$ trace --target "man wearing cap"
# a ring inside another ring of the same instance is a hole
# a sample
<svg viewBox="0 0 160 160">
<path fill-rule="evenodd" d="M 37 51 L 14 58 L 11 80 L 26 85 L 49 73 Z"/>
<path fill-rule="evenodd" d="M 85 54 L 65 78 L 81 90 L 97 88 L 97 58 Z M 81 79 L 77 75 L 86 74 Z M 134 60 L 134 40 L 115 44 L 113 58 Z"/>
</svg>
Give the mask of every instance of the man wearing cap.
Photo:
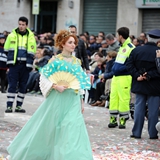
<svg viewBox="0 0 160 160">
<path fill-rule="evenodd" d="M 26 86 L 29 75 L 29 73 L 32 69 L 33 65 L 34 54 L 36 50 L 36 43 L 35 38 L 33 33 L 28 27 L 28 19 L 25 17 L 20 17 L 18 21 L 18 28 L 14 29 L 13 30 L 8 36 L 5 43 L 4 48 L 5 52 L 7 52 L 7 64 L 9 68 L 8 77 L 8 84 L 9 84 L 7 96 L 7 109 L 4 111 L 7 113 L 11 113 L 12 111 L 14 100 L 16 96 L 17 97 L 16 102 L 16 105 L 15 112 L 19 112 L 24 113 L 25 111 L 22 107 L 22 106 L 26 91 Z M 18 91 L 17 96 L 16 95 L 16 91 L 18 85 Z"/>
<path fill-rule="evenodd" d="M 135 106 L 134 119 L 134 125 L 132 129 L 132 133 L 131 138 L 141 138 L 145 117 L 146 107 L 146 103 L 148 106 L 148 128 L 149 138 L 152 139 L 158 139 L 158 132 L 156 129 L 156 125 L 158 121 L 159 108 L 160 104 L 160 74 L 157 69 L 156 66 L 155 60 L 156 56 L 156 50 L 160 49 L 158 48 L 156 43 L 160 40 L 160 30 L 153 30 L 149 31 L 147 36 L 148 40 L 148 42 L 142 46 L 135 48 L 131 53 L 127 62 L 127 68 L 130 73 L 131 73 L 132 77 L 132 84 L 131 91 L 136 94 Z"/>
<path fill-rule="evenodd" d="M 6 93 L 5 88 L 6 82 L 6 78 L 7 64 L 6 66 L 7 59 L 6 52 L 5 54 L 4 49 L 5 37 L 2 33 L 0 36 L 0 72 L 1 86 L 1 91 L 2 93 Z"/>
</svg>

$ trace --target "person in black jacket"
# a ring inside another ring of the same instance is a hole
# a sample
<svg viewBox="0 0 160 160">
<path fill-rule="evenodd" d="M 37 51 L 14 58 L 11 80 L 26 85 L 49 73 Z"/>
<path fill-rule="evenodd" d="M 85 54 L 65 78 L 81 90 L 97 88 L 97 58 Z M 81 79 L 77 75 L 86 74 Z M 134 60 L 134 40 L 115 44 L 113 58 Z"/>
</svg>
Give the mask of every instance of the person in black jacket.
<svg viewBox="0 0 160 160">
<path fill-rule="evenodd" d="M 72 55 L 75 54 L 76 57 L 80 59 L 82 63 L 82 67 L 87 70 L 86 71 L 88 74 L 90 72 L 89 69 L 89 65 L 88 56 L 86 52 L 85 46 L 83 40 L 82 40 L 79 38 L 78 37 L 79 42 L 78 40 L 78 45 L 75 49 L 74 53 L 72 53 Z M 76 35 L 77 34 L 77 30 L 76 26 L 72 25 L 71 26 L 70 24 L 69 29 L 71 33 L 72 34 Z"/>
<path fill-rule="evenodd" d="M 156 50 L 160 49 L 158 48 L 156 43 L 160 40 L 160 30 L 151 30 L 148 34 L 148 42 L 143 46 L 136 47 L 131 53 L 127 62 L 127 68 L 130 73 L 131 73 L 132 77 L 132 84 L 131 91 L 136 94 L 135 106 L 134 119 L 134 125 L 132 129 L 132 133 L 131 137 L 134 138 L 141 138 L 142 131 L 144 123 L 146 108 L 146 102 L 148 105 L 148 128 L 149 138 L 152 139 L 158 139 L 158 132 L 155 127 L 158 121 L 158 114 L 160 103 L 160 74 L 157 69 L 156 66 L 155 60 L 156 56 Z"/>
<path fill-rule="evenodd" d="M 5 85 L 7 80 L 6 79 L 7 65 L 6 64 L 7 60 L 7 56 L 5 52 L 4 51 L 5 36 L 4 35 L 0 35 L 0 73 L 1 87 L 1 91 L 2 93 L 6 93 L 5 88 L 6 90 L 5 86 L 7 85 Z"/>
</svg>

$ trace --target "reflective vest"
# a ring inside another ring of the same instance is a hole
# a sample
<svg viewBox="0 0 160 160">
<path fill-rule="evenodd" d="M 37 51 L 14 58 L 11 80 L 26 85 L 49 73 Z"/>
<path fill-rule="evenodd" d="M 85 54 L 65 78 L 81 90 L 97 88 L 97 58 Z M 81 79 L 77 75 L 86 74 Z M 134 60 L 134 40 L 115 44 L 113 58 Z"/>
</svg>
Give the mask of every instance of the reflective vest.
<svg viewBox="0 0 160 160">
<path fill-rule="evenodd" d="M 130 38 L 127 38 L 120 48 L 119 47 L 119 51 L 118 53 L 114 64 L 112 68 L 112 70 L 115 76 L 128 75 L 130 75 L 128 71 L 127 70 L 125 63 L 131 52 L 135 47 L 131 42 Z"/>
<path fill-rule="evenodd" d="M 7 59 L 7 64 L 13 64 L 13 66 L 16 62 L 17 61 L 26 61 L 26 67 L 28 67 L 32 68 L 33 66 L 33 61 L 34 55 L 36 51 L 36 43 L 34 35 L 27 27 L 27 33 L 24 35 L 23 36 L 17 32 L 17 29 L 14 29 L 8 36 L 4 46 L 4 51 L 7 52 L 8 52 Z"/>
<path fill-rule="evenodd" d="M 119 49 L 119 51 L 116 58 L 115 62 L 119 63 L 120 64 L 124 64 L 126 60 L 129 56 L 132 50 L 135 48 L 133 44 L 131 44 L 131 42 L 130 38 L 127 38 L 125 42 L 123 44 Z"/>
</svg>

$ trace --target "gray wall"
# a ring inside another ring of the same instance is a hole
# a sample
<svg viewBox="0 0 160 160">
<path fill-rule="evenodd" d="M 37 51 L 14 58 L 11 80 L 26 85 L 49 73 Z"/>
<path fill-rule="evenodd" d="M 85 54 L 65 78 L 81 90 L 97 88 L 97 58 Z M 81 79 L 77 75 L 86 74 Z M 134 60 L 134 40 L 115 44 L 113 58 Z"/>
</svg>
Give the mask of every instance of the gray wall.
<svg viewBox="0 0 160 160">
<path fill-rule="evenodd" d="M 16 0 L 0 0 L 0 23 L 0 32 L 2 32 L 5 30 L 10 31 L 18 26 L 18 18 L 21 16 L 26 16 L 29 20 L 29 28 L 33 28 L 34 26 L 33 20 L 34 16 L 32 14 L 32 0 L 21 0 L 19 5 Z M 135 0 L 118 0 L 117 15 L 117 21 L 116 28 L 118 28 L 124 26 L 128 27 L 130 30 L 130 34 L 132 34 L 136 36 L 141 32 L 142 26 L 142 15 L 141 10 L 137 9 L 135 5 Z M 60 0 L 58 1 L 57 16 L 57 31 L 58 31 L 65 28 L 67 29 L 70 24 L 73 24 L 77 26 L 78 32 L 79 33 L 83 32 L 82 31 L 83 5 L 83 0 L 71 0 L 75 3 L 74 4 L 73 8 L 69 8 L 68 1 L 70 0 Z"/>
<path fill-rule="evenodd" d="M 136 36 L 138 36 L 140 34 L 142 26 L 142 16 L 141 11 L 137 8 L 136 8 L 135 4 L 135 0 L 118 0 L 118 4 L 117 17 L 117 29 L 121 27 L 128 27 L 130 30 L 130 34 L 132 34 Z"/>
<path fill-rule="evenodd" d="M 62 29 L 67 29 L 69 25 L 75 25 L 77 27 L 78 31 L 79 34 L 79 31 L 82 27 L 82 16 L 81 11 L 82 1 L 80 0 L 72 0 L 74 4 L 73 7 L 74 8 L 69 8 L 68 4 L 69 0 L 61 0 L 63 1 L 58 1 L 58 7 L 57 11 L 58 9 L 57 16 L 57 32 Z"/>
<path fill-rule="evenodd" d="M 21 0 L 19 4 L 17 1 L 18 0 L 0 0 L 0 28 L 0 32 L 3 32 L 5 30 L 10 31 L 18 26 L 18 20 L 20 16 L 24 16 L 28 18 L 30 20 L 29 23 L 29 27 L 33 27 L 31 12 L 31 0 Z"/>
</svg>

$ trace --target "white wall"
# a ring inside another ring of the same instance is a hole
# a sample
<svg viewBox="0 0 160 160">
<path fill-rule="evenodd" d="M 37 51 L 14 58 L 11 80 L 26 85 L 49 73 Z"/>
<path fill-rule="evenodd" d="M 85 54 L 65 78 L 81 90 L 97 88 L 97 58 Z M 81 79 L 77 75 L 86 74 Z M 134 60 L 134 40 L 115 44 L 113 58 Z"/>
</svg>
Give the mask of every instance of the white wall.
<svg viewBox="0 0 160 160">
<path fill-rule="evenodd" d="M 57 32 L 62 29 L 68 29 L 69 25 L 75 25 L 77 28 L 78 33 L 81 26 L 80 23 L 82 20 L 81 21 L 80 11 L 81 3 L 80 1 L 82 0 L 72 0 L 74 4 L 73 7 L 74 8 L 69 8 L 68 4 L 69 0 L 60 0 L 62 1 L 58 1 L 57 18 Z"/>
<path fill-rule="evenodd" d="M 33 1 L 29 0 L 21 0 L 19 5 L 17 2 L 17 0 L 0 0 L 0 23 L 1 21 L 0 26 L 0 32 L 1 32 L 5 31 L 3 30 L 12 31 L 12 29 L 18 27 L 18 21 L 19 17 L 24 16 L 28 18 L 30 21 L 31 17 L 31 2 Z M 33 27 L 32 22 L 29 21 L 29 28 L 30 26 Z"/>
<path fill-rule="evenodd" d="M 118 4 L 117 17 L 117 29 L 121 27 L 128 27 L 130 30 L 130 35 L 135 35 L 137 37 L 141 31 L 142 23 L 142 18 L 141 11 L 137 8 L 136 8 L 135 4 L 135 0 L 118 0 Z"/>
</svg>

